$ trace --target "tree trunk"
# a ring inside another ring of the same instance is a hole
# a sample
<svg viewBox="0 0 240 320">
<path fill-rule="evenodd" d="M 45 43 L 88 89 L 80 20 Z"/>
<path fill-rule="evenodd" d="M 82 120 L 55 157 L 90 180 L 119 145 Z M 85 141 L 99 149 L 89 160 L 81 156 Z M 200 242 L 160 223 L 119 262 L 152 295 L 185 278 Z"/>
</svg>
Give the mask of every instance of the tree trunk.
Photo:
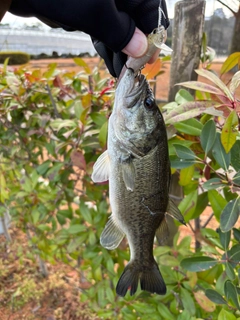
<svg viewBox="0 0 240 320">
<path fill-rule="evenodd" d="M 176 3 L 175 8 L 175 15 L 173 29 L 173 50 L 171 68 L 169 101 L 174 101 L 176 93 L 179 89 L 179 86 L 175 86 L 176 83 L 193 80 L 197 80 L 197 75 L 194 70 L 198 68 L 200 59 L 201 47 L 204 23 L 205 0 L 183 0 Z"/>
<path fill-rule="evenodd" d="M 240 7 L 239 5 L 239 9 L 235 16 L 235 23 L 233 33 L 231 46 L 230 53 L 239 52 L 240 52 Z"/>
</svg>

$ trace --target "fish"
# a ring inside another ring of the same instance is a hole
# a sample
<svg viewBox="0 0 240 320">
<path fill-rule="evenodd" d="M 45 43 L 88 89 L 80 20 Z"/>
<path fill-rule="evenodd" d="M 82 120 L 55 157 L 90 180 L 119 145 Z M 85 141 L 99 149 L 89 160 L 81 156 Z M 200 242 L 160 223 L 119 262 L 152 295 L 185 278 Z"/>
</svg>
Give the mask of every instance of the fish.
<svg viewBox="0 0 240 320">
<path fill-rule="evenodd" d="M 130 249 L 130 260 L 126 266 L 116 286 L 117 295 L 124 297 L 129 289 L 131 297 L 136 293 L 139 283 L 142 290 L 161 295 L 166 294 L 166 285 L 153 254 L 153 250 L 155 235 L 160 246 L 167 239 L 169 231 L 166 220 L 167 213 L 184 224 L 184 218 L 169 196 L 169 191 L 171 175 L 168 149 L 167 134 L 163 116 L 158 107 L 151 89 L 144 75 L 140 74 L 136 75 L 136 69 L 126 67 L 115 93 L 115 99 L 112 113 L 109 119 L 107 146 L 107 150 L 100 155 L 93 167 L 92 179 L 95 184 L 109 180 L 109 199 L 112 213 L 100 237 L 100 242 L 103 247 L 109 250 L 115 250 L 126 235 Z"/>
</svg>

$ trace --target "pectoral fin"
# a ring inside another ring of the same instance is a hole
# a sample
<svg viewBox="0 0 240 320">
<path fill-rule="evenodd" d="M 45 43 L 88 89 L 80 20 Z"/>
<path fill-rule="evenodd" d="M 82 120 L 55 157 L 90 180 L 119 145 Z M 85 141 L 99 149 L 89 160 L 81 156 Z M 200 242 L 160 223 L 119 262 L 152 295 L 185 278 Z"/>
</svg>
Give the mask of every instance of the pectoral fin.
<svg viewBox="0 0 240 320">
<path fill-rule="evenodd" d="M 166 214 L 167 214 L 173 218 L 177 220 L 181 223 L 185 225 L 186 225 L 186 223 L 183 216 L 182 215 L 180 211 L 173 201 L 169 198 L 169 201 Z"/>
<path fill-rule="evenodd" d="M 127 189 L 128 190 L 133 191 L 135 186 L 135 170 L 134 165 L 132 161 L 132 159 L 128 159 L 130 160 L 124 161 L 121 163 L 122 167 L 123 180 Z"/>
<path fill-rule="evenodd" d="M 156 231 L 156 237 L 159 244 L 160 245 L 164 245 L 166 241 L 169 236 L 169 230 L 165 217 L 164 218 L 160 224 L 157 230 Z"/>
<path fill-rule="evenodd" d="M 103 182 L 109 180 L 110 164 L 109 157 L 107 149 L 103 154 L 100 155 L 93 167 L 93 172 L 91 177 L 94 182 Z"/>
<path fill-rule="evenodd" d="M 112 250 L 118 247 L 125 235 L 124 233 L 117 224 L 114 220 L 113 216 L 111 215 L 101 235 L 100 240 L 101 245 L 105 248 L 109 250 Z"/>
</svg>

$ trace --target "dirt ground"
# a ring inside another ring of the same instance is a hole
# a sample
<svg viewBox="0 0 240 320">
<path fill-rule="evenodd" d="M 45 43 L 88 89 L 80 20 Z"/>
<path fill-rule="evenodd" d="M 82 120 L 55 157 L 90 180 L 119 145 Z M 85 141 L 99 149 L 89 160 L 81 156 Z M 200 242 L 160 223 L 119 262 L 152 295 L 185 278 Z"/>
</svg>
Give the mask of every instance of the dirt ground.
<svg viewBox="0 0 240 320">
<path fill-rule="evenodd" d="M 44 279 L 39 275 L 37 263 L 30 257 L 28 257 L 26 236 L 16 228 L 12 228 L 10 232 L 14 242 L 10 245 L 7 245 L 4 238 L 0 236 L 0 320 L 69 320 L 94 319 L 93 314 L 90 317 L 87 305 L 79 303 L 79 297 L 82 289 L 87 288 L 90 284 L 85 282 L 81 282 L 81 277 L 77 268 L 72 268 L 60 263 L 53 265 L 47 264 L 49 275 L 49 279 Z M 72 59 L 62 59 L 54 60 L 50 59 L 48 60 L 34 60 L 30 62 L 28 68 L 33 69 L 41 68 L 45 70 L 49 63 L 57 62 L 58 68 L 70 71 L 77 71 L 81 69 Z M 165 62 L 163 68 L 164 74 L 158 77 L 156 91 L 156 98 L 160 100 L 167 101 L 169 86 L 169 82 L 170 62 Z M 181 239 L 188 235 L 194 238 L 190 227 L 180 226 Z M 92 69 L 99 62 L 99 58 L 86 58 L 85 60 Z M 222 65 L 222 61 L 217 61 L 212 64 L 212 69 L 219 74 Z M 208 208 L 201 217 L 201 222 L 204 223 L 212 213 L 211 208 Z M 209 224 L 209 227 L 214 228 L 218 225 L 213 218 Z M 226 84 L 232 75 L 228 74 L 223 79 Z M 20 250 L 25 251 L 24 258 L 21 258 Z M 20 290 L 17 286 L 21 283 Z M 19 248 L 19 243 L 21 243 L 21 250 Z M 204 79 L 198 78 L 202 81 Z"/>
<path fill-rule="evenodd" d="M 51 63 L 57 63 L 59 69 L 63 70 L 72 71 L 76 72 L 81 70 L 81 67 L 77 66 L 72 59 L 55 59 L 57 60 L 49 59 L 44 60 L 32 60 L 27 67 L 31 69 L 39 69 L 46 70 L 47 66 Z M 156 97 L 158 100 L 167 101 L 168 97 L 171 62 L 164 62 L 162 69 L 165 73 L 157 77 L 156 92 Z M 218 59 L 212 63 L 211 69 L 219 75 L 220 75 L 220 71 L 222 64 L 224 60 L 222 59 Z M 94 57 L 92 58 L 83 58 L 86 62 L 92 69 L 99 63 L 100 59 L 99 57 Z M 223 82 L 227 84 L 231 78 L 233 74 L 227 73 L 221 78 Z M 211 83 L 200 76 L 198 79 L 200 81 Z"/>
</svg>

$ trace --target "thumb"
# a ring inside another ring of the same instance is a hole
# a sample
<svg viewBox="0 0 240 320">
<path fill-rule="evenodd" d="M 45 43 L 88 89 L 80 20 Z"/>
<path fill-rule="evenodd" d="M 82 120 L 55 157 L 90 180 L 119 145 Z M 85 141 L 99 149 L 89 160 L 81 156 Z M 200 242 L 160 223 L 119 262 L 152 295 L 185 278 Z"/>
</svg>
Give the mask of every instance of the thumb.
<svg viewBox="0 0 240 320">
<path fill-rule="evenodd" d="M 129 56 L 136 58 L 143 56 L 146 53 L 148 46 L 147 38 L 143 32 L 137 28 L 135 28 L 135 31 L 130 41 L 127 45 L 122 51 L 124 53 L 128 55 Z"/>
</svg>

